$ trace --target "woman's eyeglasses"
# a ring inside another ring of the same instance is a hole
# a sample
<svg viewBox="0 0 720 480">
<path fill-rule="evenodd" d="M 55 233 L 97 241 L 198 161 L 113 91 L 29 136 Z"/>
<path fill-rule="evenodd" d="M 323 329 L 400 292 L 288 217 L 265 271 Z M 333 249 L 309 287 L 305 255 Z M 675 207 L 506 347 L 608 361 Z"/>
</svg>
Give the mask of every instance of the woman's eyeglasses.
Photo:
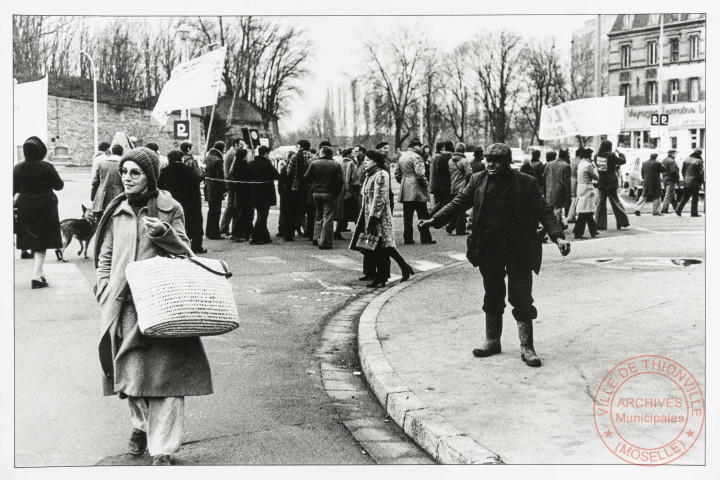
<svg viewBox="0 0 720 480">
<path fill-rule="evenodd" d="M 121 177 L 122 177 L 126 175 L 129 175 L 132 180 L 137 180 L 139 177 L 145 173 L 141 170 L 134 169 L 128 170 L 124 168 L 122 168 L 118 170 Z"/>
</svg>

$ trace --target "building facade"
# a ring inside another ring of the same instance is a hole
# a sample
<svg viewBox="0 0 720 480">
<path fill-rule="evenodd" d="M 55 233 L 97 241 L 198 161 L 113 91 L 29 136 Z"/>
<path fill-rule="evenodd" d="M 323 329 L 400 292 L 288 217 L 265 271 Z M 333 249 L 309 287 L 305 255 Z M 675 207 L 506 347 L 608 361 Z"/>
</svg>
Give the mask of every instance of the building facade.
<svg viewBox="0 0 720 480">
<path fill-rule="evenodd" d="M 705 93 L 706 19 L 704 14 L 662 14 L 663 40 L 660 46 L 660 34 L 661 14 L 619 14 L 609 34 L 609 85 L 610 95 L 625 96 L 625 109 L 623 129 L 618 140 L 619 146 L 630 148 L 675 148 L 683 155 L 688 154 L 695 148 L 705 148 Z M 656 113 L 663 113 L 669 115 L 667 131 L 651 128 L 651 116 Z M 662 51 L 662 68 L 659 57 Z"/>
</svg>

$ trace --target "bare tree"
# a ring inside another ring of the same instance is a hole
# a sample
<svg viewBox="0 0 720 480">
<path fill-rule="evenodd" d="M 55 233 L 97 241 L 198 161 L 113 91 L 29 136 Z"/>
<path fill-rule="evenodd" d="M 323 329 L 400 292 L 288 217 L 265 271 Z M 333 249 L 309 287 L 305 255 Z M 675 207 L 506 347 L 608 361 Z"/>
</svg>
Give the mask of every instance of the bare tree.
<svg viewBox="0 0 720 480">
<path fill-rule="evenodd" d="M 527 44 L 523 51 L 522 62 L 525 66 L 524 74 L 527 91 L 527 101 L 520 109 L 531 132 L 530 143 L 537 138 L 541 146 L 544 142 L 537 137 L 540 124 L 541 110 L 546 106 L 552 106 L 561 103 L 567 89 L 566 78 L 563 73 L 561 61 L 553 39 L 543 41 L 533 41 Z"/>
<path fill-rule="evenodd" d="M 22 82 L 36 79 L 47 74 L 67 74 L 77 60 L 71 58 L 72 52 L 71 47 L 77 32 L 77 24 L 73 24 L 73 18 L 80 20 L 83 17 L 58 17 L 31 15 L 13 15 L 13 73 L 15 78 Z"/>
<path fill-rule="evenodd" d="M 573 36 L 570 59 L 570 67 L 569 86 L 567 96 L 563 101 L 593 97 L 594 96 L 595 60 L 596 42 L 594 33 L 590 32 L 585 32 Z M 600 67 L 601 75 L 601 79 L 600 96 L 608 95 L 609 78 L 608 73 L 609 49 L 608 42 L 606 41 L 601 46 L 601 63 Z"/>
<path fill-rule="evenodd" d="M 427 52 L 427 41 L 422 34 L 403 26 L 386 35 L 376 36 L 370 41 L 364 43 L 369 62 L 367 79 L 373 92 L 383 91 L 383 95 L 375 98 L 382 101 L 376 106 L 381 110 L 388 113 L 392 120 L 396 148 L 400 147 L 417 126 L 417 105 L 421 80 L 422 59 Z"/>
<path fill-rule="evenodd" d="M 505 31 L 500 33 L 488 33 L 479 35 L 467 45 L 468 54 L 479 89 L 480 96 L 486 116 L 490 134 L 494 142 L 504 142 L 508 139 L 510 131 L 510 124 L 516 109 L 520 87 L 519 75 L 520 71 L 521 39 L 517 34 Z"/>
<path fill-rule="evenodd" d="M 112 88 L 123 100 L 136 100 L 142 97 L 143 89 L 143 66 L 141 49 L 132 33 L 140 28 L 135 20 L 125 19 L 117 19 L 103 29 L 96 37 L 96 45 L 94 51 L 94 57 L 98 59 L 98 79 Z"/>
<path fill-rule="evenodd" d="M 445 85 L 447 76 L 447 72 L 442 62 L 442 56 L 435 45 L 429 45 L 422 58 L 421 64 L 422 80 L 421 88 L 422 102 L 422 111 L 425 135 L 428 143 L 433 145 L 443 127 L 445 120 L 442 111 L 441 100 L 445 94 Z"/>
<path fill-rule="evenodd" d="M 459 46 L 455 49 L 450 57 L 450 69 L 447 76 L 446 91 L 447 91 L 445 104 L 443 109 L 444 117 L 455 135 L 460 142 L 465 142 L 468 126 L 471 95 L 470 83 L 467 78 L 467 68 L 465 60 L 467 56 L 468 45 L 464 44 Z"/>
</svg>

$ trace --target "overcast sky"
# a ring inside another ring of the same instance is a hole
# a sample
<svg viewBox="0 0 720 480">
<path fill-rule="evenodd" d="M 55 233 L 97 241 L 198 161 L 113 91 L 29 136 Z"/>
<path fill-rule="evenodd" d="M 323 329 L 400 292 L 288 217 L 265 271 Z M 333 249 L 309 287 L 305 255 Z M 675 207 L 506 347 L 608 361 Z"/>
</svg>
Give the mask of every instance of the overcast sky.
<svg viewBox="0 0 720 480">
<path fill-rule="evenodd" d="M 444 51 L 449 52 L 456 46 L 472 38 L 477 32 L 511 30 L 527 38 L 554 37 L 561 52 L 569 54 L 572 32 L 584 27 L 586 20 L 593 19 L 594 15 L 513 15 L 509 16 L 336 16 L 310 17 L 283 17 L 281 21 L 305 27 L 316 46 L 316 54 L 309 65 L 314 74 L 313 78 L 303 82 L 305 94 L 290 104 L 290 115 L 282 119 L 281 126 L 282 131 L 292 131 L 302 126 L 313 109 L 323 105 L 328 86 L 343 80 L 345 74 L 358 73 L 364 56 L 361 42 L 375 31 L 384 32 L 403 24 L 420 30 Z"/>
</svg>

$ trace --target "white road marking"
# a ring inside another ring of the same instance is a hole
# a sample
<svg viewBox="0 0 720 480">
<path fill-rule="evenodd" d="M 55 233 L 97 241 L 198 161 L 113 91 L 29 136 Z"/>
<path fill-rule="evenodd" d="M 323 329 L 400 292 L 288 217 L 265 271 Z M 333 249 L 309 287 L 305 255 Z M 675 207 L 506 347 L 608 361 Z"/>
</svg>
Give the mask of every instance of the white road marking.
<svg viewBox="0 0 720 480">
<path fill-rule="evenodd" d="M 317 282 L 318 283 L 326 289 L 329 290 L 352 290 L 352 288 L 347 286 L 339 285 L 332 285 L 327 283 L 322 280 L 318 279 Z"/>
<path fill-rule="evenodd" d="M 409 262 L 416 270 L 422 271 L 426 271 L 439 268 L 443 266 L 442 264 L 421 260 L 413 260 Z"/>
<path fill-rule="evenodd" d="M 312 257 L 324 262 L 332 265 L 338 268 L 349 270 L 358 271 L 362 271 L 362 263 L 357 259 L 353 258 L 343 255 L 313 255 Z"/>
<path fill-rule="evenodd" d="M 252 261 L 263 264 L 278 264 L 287 263 L 287 260 L 282 259 L 278 257 L 270 256 L 264 257 L 255 257 L 247 258 L 247 260 Z"/>
<path fill-rule="evenodd" d="M 467 260 L 466 254 L 462 252 L 445 252 L 443 253 L 454 260 L 463 261 Z"/>
</svg>

